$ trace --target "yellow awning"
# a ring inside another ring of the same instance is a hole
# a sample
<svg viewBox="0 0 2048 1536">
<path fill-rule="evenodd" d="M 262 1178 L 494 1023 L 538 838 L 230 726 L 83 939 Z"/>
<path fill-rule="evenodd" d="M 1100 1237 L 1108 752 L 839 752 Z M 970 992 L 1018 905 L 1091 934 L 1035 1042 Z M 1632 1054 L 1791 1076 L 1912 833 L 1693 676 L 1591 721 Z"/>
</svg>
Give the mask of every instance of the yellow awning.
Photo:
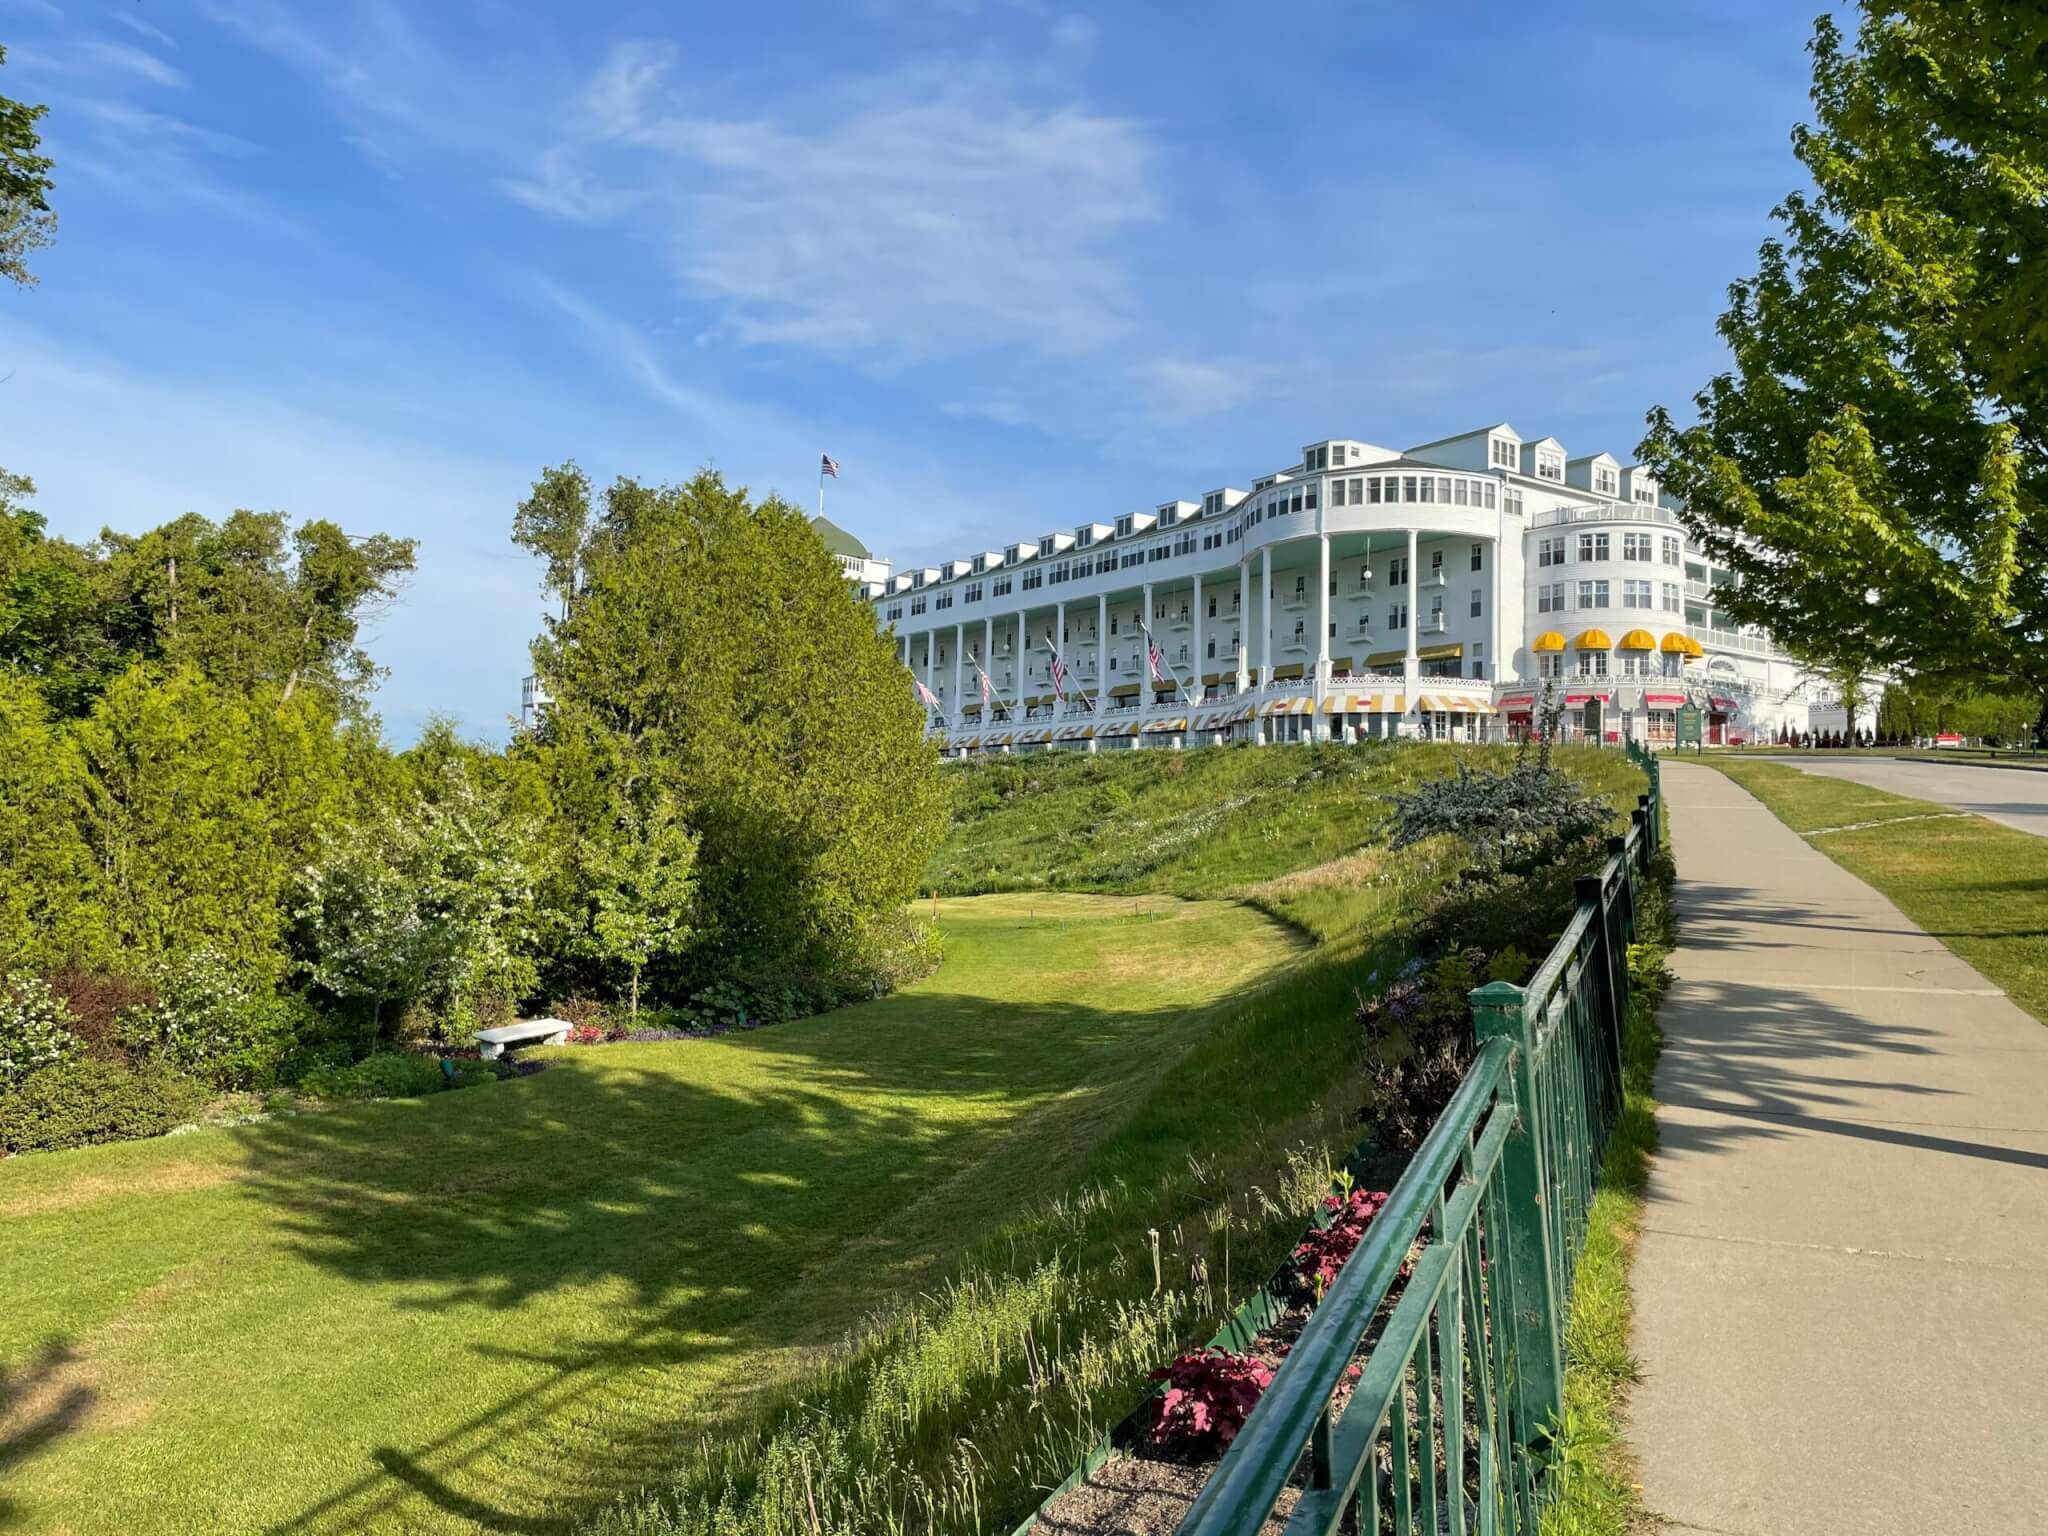
<svg viewBox="0 0 2048 1536">
<path fill-rule="evenodd" d="M 973 748 L 978 745 L 980 738 L 977 734 L 954 742 L 954 746 L 964 750 Z"/>
<path fill-rule="evenodd" d="M 1627 632 L 1616 645 L 1616 649 L 1648 651 L 1656 649 L 1657 642 L 1647 630 L 1637 628 Z"/>
<path fill-rule="evenodd" d="M 1560 632 L 1553 630 L 1540 633 L 1532 643 L 1531 650 L 1537 653 L 1560 653 L 1566 649 L 1566 640 Z"/>
<path fill-rule="evenodd" d="M 1297 715 L 1310 713 L 1313 709 L 1313 699 L 1306 695 L 1296 697 L 1271 700 L 1260 706 L 1259 713 L 1266 716 Z"/>
<path fill-rule="evenodd" d="M 1418 698 L 1418 705 L 1421 710 L 1434 713 L 1490 714 L 1494 712 L 1491 705 L 1484 701 L 1459 695 L 1422 693 Z"/>
<path fill-rule="evenodd" d="M 1704 656 L 1704 648 L 1696 639 L 1688 636 L 1685 640 L 1687 655 L 1696 659 Z"/>
<path fill-rule="evenodd" d="M 1686 655 L 1690 655 L 1689 642 L 1686 636 L 1677 632 L 1670 632 L 1664 636 L 1659 647 L 1663 653 Z"/>
<path fill-rule="evenodd" d="M 1606 650 L 1612 648 L 1612 642 L 1605 632 L 1596 628 L 1581 632 L 1573 642 L 1579 650 Z"/>
<path fill-rule="evenodd" d="M 1143 728 L 1148 732 L 1185 732 L 1188 723 L 1185 717 L 1179 718 L 1155 721 L 1149 723 Z"/>
</svg>

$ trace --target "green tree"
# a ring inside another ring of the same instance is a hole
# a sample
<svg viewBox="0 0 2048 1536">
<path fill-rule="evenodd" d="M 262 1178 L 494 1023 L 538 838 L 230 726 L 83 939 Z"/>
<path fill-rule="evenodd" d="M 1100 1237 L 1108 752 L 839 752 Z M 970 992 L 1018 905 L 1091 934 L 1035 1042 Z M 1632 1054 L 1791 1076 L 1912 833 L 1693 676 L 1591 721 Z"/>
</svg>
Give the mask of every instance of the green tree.
<svg viewBox="0 0 2048 1536">
<path fill-rule="evenodd" d="M 585 473 L 572 461 L 561 466 L 544 468 L 528 497 L 514 511 L 513 540 L 544 561 L 543 590 L 560 600 L 561 617 L 566 619 L 576 588 L 580 557 L 591 526 L 590 481 Z"/>
<path fill-rule="evenodd" d="M 84 835 L 86 792 L 84 764 L 74 739 L 51 722 L 40 692 L 27 680 L 0 674 L 0 871 L 0 972 L 15 966 L 49 969 L 72 963 L 99 965 L 109 960 L 98 872 Z"/>
<path fill-rule="evenodd" d="M 899 661 L 801 511 L 773 498 L 756 503 L 709 471 L 676 488 L 615 482 L 576 557 L 576 602 L 534 644 L 535 669 L 550 681 L 563 721 L 582 720 L 673 801 L 697 842 L 695 923 L 685 968 L 696 985 L 717 978 L 830 986 L 862 967 L 886 920 L 912 895 L 946 811 L 935 752 L 921 738 L 922 716 L 905 685 Z"/>
<path fill-rule="evenodd" d="M 630 1016 L 636 1024 L 642 972 L 651 960 L 681 952 L 690 937 L 689 916 L 693 894 L 696 841 L 684 826 L 671 798 L 660 794 L 646 810 L 629 810 L 601 855 L 596 872 L 594 934 L 600 956 L 629 970 Z"/>
<path fill-rule="evenodd" d="M 386 1006 L 419 1003 L 432 1010 L 445 1038 L 464 1042 L 530 992 L 537 979 L 538 918 L 535 903 L 540 855 L 536 824 L 511 809 L 482 752 L 455 745 L 445 724 L 429 728 L 426 760 L 413 763 L 400 795 L 369 808 L 359 820 L 329 830 L 303 868 L 294 905 L 301 955 L 310 980 L 336 995 L 369 1004 L 374 1029 L 382 1026 Z"/>
<path fill-rule="evenodd" d="M 33 680 L 53 711 L 64 718 L 83 714 L 106 683 L 129 661 L 109 632 L 98 563 L 93 551 L 47 535 L 45 518 L 27 504 L 36 489 L 30 478 L 0 470 L 0 670 Z"/>
<path fill-rule="evenodd" d="M 345 815 L 350 795 L 345 748 L 329 714 L 307 697 L 282 705 L 273 695 L 248 697 L 182 668 L 159 681 L 138 666 L 115 681 L 74 733 L 85 770 L 82 834 L 94 863 L 109 949 L 133 970 L 205 945 L 249 976 L 273 983 L 287 968 L 285 895 L 326 828 Z"/>
<path fill-rule="evenodd" d="M 1813 44 L 1815 123 L 1795 131 L 1795 152 L 1814 182 L 1775 210 L 1785 234 L 1763 245 L 1757 275 L 1734 285 L 1720 327 L 1735 364 L 1696 397 L 1700 425 L 1683 431 L 1659 408 L 1640 453 L 1688 504 L 1688 521 L 1716 560 L 1742 579 L 1721 604 L 1736 619 L 1766 624 L 1795 651 L 1833 667 L 1858 658 L 2030 692 L 2048 730 L 2048 516 L 2044 516 L 2044 433 L 2048 433 L 2048 330 L 2036 323 L 2048 284 L 2048 36 L 2039 10 L 1979 0 L 1866 0 L 1853 48 L 1830 18 L 1820 19 Z"/>
<path fill-rule="evenodd" d="M 54 184 L 49 174 L 54 162 L 41 152 L 37 125 L 47 111 L 47 106 L 26 104 L 0 95 L 0 278 L 26 287 L 37 281 L 26 262 L 33 251 L 48 245 L 55 234 L 55 217 L 47 201 Z M 0 65 L 5 65 L 5 48 L 0 46 Z"/>
</svg>

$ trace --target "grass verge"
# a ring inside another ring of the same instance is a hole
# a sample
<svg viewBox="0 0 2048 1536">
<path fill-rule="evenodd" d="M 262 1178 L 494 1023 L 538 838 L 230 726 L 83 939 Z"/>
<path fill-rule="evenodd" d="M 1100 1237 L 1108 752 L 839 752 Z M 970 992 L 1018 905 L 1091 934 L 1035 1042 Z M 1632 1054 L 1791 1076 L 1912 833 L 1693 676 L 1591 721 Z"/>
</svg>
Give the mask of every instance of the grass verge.
<svg viewBox="0 0 2048 1536">
<path fill-rule="evenodd" d="M 1641 1526 L 1643 1512 L 1632 1460 L 1622 1434 L 1628 1394 L 1640 1374 L 1631 1348 L 1632 1300 L 1630 1270 L 1643 1211 L 1650 1159 L 1658 1142 L 1652 1080 L 1663 1037 L 1656 1016 L 1667 978 L 1663 963 L 1672 945 L 1670 894 L 1672 871 L 1668 853 L 1660 854 L 1643 889 L 1636 945 L 1630 950 L 1631 995 L 1624 1033 L 1624 1102 L 1611 1135 L 1589 1219 L 1586 1245 L 1577 1265 L 1572 1312 L 1566 1328 L 1567 1370 L 1558 1468 L 1559 1496 L 1542 1518 L 1543 1536 L 1620 1536 Z"/>
<path fill-rule="evenodd" d="M 2035 1017 L 2048 1023 L 2048 839 L 1940 805 L 1780 764 L 1710 757 L 1705 761 L 1754 795 L 1783 822 L 1839 864 L 1889 898 L 1906 915 L 1983 974 Z"/>
</svg>

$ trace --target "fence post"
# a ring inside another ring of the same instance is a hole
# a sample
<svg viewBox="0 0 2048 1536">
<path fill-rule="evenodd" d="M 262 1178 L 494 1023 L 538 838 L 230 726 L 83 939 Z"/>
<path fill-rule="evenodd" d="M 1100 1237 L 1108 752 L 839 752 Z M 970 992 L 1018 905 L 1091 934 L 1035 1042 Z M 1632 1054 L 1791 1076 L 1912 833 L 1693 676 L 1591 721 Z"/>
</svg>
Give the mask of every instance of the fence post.
<svg viewBox="0 0 2048 1536">
<path fill-rule="evenodd" d="M 1523 989 L 1508 982 L 1492 982 L 1470 993 L 1478 1043 L 1505 1037 L 1514 1047 L 1513 1063 L 1502 1085 L 1511 1097 L 1515 1119 L 1501 1161 L 1508 1218 L 1507 1244 L 1511 1358 L 1509 1369 L 1517 1444 L 1534 1444 L 1563 1408 L 1562 1336 L 1548 1215 L 1552 1195 L 1539 1122 L 1543 1104 L 1537 1093 L 1531 1022 Z"/>
</svg>

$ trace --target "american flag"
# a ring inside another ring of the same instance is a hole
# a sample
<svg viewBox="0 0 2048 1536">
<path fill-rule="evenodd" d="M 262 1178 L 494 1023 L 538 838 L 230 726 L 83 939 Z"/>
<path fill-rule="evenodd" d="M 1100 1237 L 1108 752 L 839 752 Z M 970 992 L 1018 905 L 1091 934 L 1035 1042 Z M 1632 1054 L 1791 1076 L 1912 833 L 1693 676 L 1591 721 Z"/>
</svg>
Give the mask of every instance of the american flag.
<svg viewBox="0 0 2048 1536">
<path fill-rule="evenodd" d="M 1147 629 L 1146 634 L 1148 658 L 1151 677 L 1155 681 L 1167 681 L 1162 668 L 1163 656 L 1155 640 Z"/>
<path fill-rule="evenodd" d="M 977 664 L 976 671 L 979 678 L 982 701 L 985 707 L 990 703 L 992 689 L 989 677 Z"/>
<path fill-rule="evenodd" d="M 821 476 L 839 477 L 839 467 L 836 461 L 828 455 L 821 455 Z"/>
<path fill-rule="evenodd" d="M 1052 637 L 1049 632 L 1047 639 L 1048 648 L 1051 653 L 1051 674 L 1055 687 L 1057 697 L 1064 699 L 1064 682 L 1067 675 L 1066 664 L 1054 645 Z"/>
<path fill-rule="evenodd" d="M 913 678 L 916 695 L 927 708 L 934 709 L 939 708 L 939 700 L 930 688 L 920 679 Z"/>
</svg>

